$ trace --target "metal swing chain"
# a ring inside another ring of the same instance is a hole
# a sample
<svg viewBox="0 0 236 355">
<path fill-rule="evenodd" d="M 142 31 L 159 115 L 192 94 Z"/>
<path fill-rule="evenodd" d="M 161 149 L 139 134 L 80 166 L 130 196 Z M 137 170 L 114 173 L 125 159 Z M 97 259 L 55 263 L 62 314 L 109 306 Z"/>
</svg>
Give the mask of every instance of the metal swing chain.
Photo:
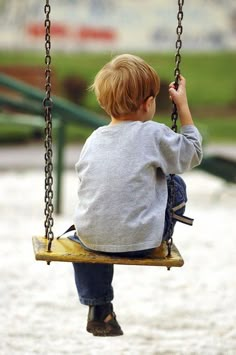
<svg viewBox="0 0 236 355">
<path fill-rule="evenodd" d="M 178 88 L 179 83 L 180 69 L 181 57 L 180 50 L 182 47 L 182 41 L 181 36 L 183 32 L 182 19 L 183 21 L 183 10 L 184 0 L 178 0 L 178 11 L 177 16 L 178 24 L 176 30 L 177 38 L 176 43 L 175 66 L 174 75 L 175 79 L 174 84 L 176 91 Z M 171 116 L 172 124 L 171 128 L 176 134 L 178 129 L 177 125 L 178 113 L 177 108 L 175 103 L 173 102 L 172 112 Z M 167 241 L 168 254 L 166 255 L 171 258 L 171 250 L 173 242 L 173 238 L 172 238 L 174 226 L 173 223 L 173 218 L 171 215 L 171 225 Z M 175 193 L 174 174 L 170 174 L 170 203 L 171 209 L 174 205 Z M 173 213 L 171 210 L 171 214 Z"/>
<path fill-rule="evenodd" d="M 44 12 L 46 16 L 44 21 L 45 31 L 45 62 L 46 66 L 45 73 L 45 90 L 46 94 L 43 103 L 45 122 L 45 160 L 45 208 L 44 212 L 45 216 L 45 236 L 48 240 L 48 252 L 52 251 L 51 250 L 51 246 L 54 236 L 52 229 L 54 223 L 53 216 L 54 207 L 53 206 L 53 177 L 52 175 L 53 171 L 52 154 L 53 156 L 52 147 L 52 112 L 53 102 L 51 96 L 51 53 L 50 55 L 51 43 L 50 33 L 51 25 L 50 16 L 51 8 L 48 0 L 46 0 L 46 3 L 44 7 Z"/>
<path fill-rule="evenodd" d="M 184 4 L 184 0 L 178 0 L 178 7 L 179 7 L 177 15 L 178 24 L 176 30 L 177 37 L 176 44 L 175 64 L 174 75 L 175 80 L 174 82 L 175 88 L 177 91 L 179 83 L 180 70 L 181 56 L 180 51 L 182 47 L 182 41 L 181 36 L 183 32 L 183 27 L 182 23 L 183 17 L 183 11 L 182 9 Z M 172 126 L 171 129 L 176 132 L 177 132 L 177 126 L 178 112 L 175 103 L 173 103 L 173 109 L 171 117 L 172 122 Z"/>
</svg>

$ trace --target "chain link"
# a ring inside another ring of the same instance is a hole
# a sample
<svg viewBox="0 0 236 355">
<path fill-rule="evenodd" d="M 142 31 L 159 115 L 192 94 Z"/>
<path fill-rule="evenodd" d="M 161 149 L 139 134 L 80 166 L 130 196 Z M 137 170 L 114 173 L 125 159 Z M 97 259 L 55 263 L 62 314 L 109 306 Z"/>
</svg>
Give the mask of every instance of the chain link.
<svg viewBox="0 0 236 355">
<path fill-rule="evenodd" d="M 44 211 L 45 217 L 45 236 L 48 240 L 48 251 L 51 252 L 51 246 L 54 236 L 52 229 L 54 223 L 53 216 L 54 207 L 53 206 L 53 165 L 52 158 L 53 154 L 52 147 L 52 112 L 53 102 L 51 96 L 51 53 L 50 55 L 51 43 L 50 33 L 51 25 L 50 16 L 51 8 L 48 0 L 46 0 L 46 3 L 44 7 L 44 12 L 46 17 L 44 22 L 45 30 L 45 62 L 46 66 L 45 73 L 45 97 L 43 101 L 44 114 L 45 120 L 45 186 L 45 207 Z"/>
<path fill-rule="evenodd" d="M 175 79 L 174 84 L 176 91 L 178 88 L 179 82 L 180 70 L 181 56 L 180 51 L 182 47 L 182 41 L 181 36 L 183 32 L 182 19 L 183 21 L 183 10 L 184 0 L 178 0 L 178 11 L 177 16 L 178 24 L 176 30 L 177 38 L 175 48 L 176 46 L 175 62 L 174 77 Z M 172 112 L 171 116 L 172 124 L 171 128 L 176 134 L 178 129 L 177 125 L 178 113 L 177 108 L 174 102 L 173 103 Z M 173 219 L 171 216 L 171 224 L 167 241 L 168 254 L 167 255 L 169 258 L 171 255 L 171 250 L 173 242 L 173 238 L 172 237 L 174 228 Z M 174 205 L 175 195 L 175 193 L 174 174 L 171 174 L 170 179 L 170 203 L 171 209 Z"/>
</svg>

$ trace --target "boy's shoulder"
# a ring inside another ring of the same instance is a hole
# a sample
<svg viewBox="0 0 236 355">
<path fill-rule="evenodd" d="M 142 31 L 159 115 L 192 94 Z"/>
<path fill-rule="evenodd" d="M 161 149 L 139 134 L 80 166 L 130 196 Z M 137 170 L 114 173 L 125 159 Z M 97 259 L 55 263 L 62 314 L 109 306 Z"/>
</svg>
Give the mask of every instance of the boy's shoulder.
<svg viewBox="0 0 236 355">
<path fill-rule="evenodd" d="M 155 134 L 163 132 L 166 128 L 167 129 L 169 128 L 164 124 L 158 122 L 152 121 L 145 121 L 147 122 L 143 122 L 143 126 L 142 127 L 145 131 L 150 133 L 151 134 Z"/>
<path fill-rule="evenodd" d="M 127 134 L 129 131 L 130 133 L 135 131 L 137 134 L 154 135 L 158 133 L 162 132 L 166 129 L 168 129 L 168 127 L 164 124 L 149 120 L 151 121 L 140 122 L 142 121 L 130 121 L 124 122 L 120 124 L 114 125 L 109 126 L 111 125 L 102 126 L 93 131 L 92 133 L 87 140 L 89 141 L 98 138 L 105 133 L 109 134 L 110 133 L 117 131 L 119 132 L 125 130 Z"/>
<path fill-rule="evenodd" d="M 154 130 L 164 128 L 162 127 L 166 125 L 163 124 L 155 121 L 150 120 L 148 121 L 143 122 L 144 126 L 148 128 L 148 129 L 152 129 Z"/>
</svg>

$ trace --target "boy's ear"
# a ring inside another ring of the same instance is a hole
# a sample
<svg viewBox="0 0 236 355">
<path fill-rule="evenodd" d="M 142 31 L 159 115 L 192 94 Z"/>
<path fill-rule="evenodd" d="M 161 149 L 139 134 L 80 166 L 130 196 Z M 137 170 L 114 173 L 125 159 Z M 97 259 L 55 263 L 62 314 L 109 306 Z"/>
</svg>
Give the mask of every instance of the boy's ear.
<svg viewBox="0 0 236 355">
<path fill-rule="evenodd" d="M 145 112 L 148 112 L 150 108 L 152 105 L 154 98 L 153 96 L 149 96 L 143 103 L 142 106 L 143 104 L 143 108 Z"/>
</svg>

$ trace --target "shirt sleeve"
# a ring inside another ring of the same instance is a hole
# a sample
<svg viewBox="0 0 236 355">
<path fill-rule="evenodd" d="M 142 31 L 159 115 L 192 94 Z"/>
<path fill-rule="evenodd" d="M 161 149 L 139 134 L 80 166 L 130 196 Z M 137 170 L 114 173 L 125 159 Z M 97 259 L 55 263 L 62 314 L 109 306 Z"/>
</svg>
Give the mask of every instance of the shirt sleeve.
<svg viewBox="0 0 236 355">
<path fill-rule="evenodd" d="M 161 136 L 159 136 L 159 148 L 158 146 L 160 157 L 160 167 L 165 174 L 180 174 L 200 164 L 203 156 L 202 149 L 202 138 L 198 130 L 195 126 L 191 125 L 182 126 L 181 133 L 176 133 L 172 131 L 168 126 L 163 125 L 163 130 Z"/>
</svg>

